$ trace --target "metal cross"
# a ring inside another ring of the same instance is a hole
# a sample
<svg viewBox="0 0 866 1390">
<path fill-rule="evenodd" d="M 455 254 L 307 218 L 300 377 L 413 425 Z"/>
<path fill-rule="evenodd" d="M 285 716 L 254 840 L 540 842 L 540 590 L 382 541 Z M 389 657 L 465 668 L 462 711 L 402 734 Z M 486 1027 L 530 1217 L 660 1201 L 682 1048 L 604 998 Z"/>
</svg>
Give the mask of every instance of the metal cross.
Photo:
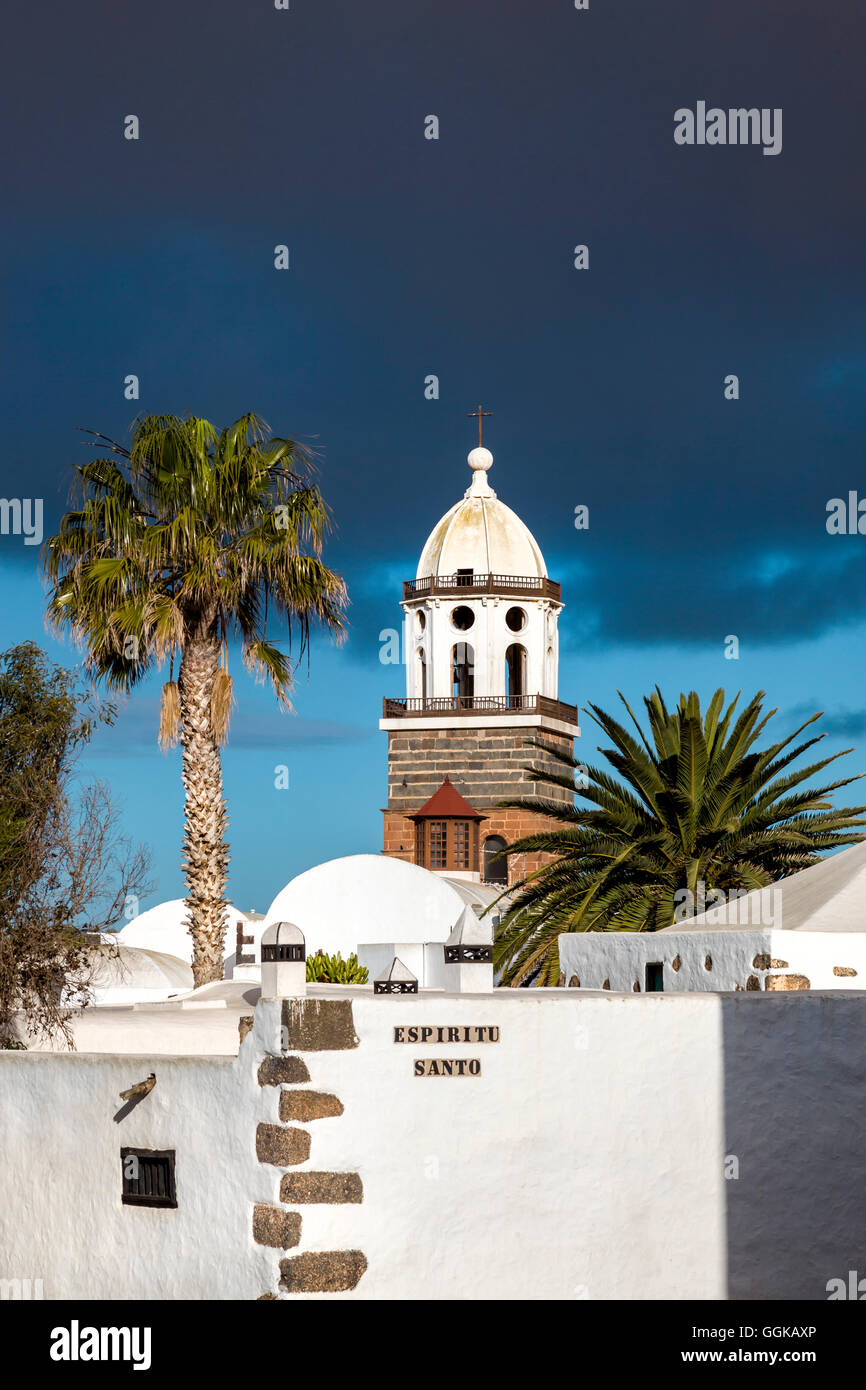
<svg viewBox="0 0 866 1390">
<path fill-rule="evenodd" d="M 483 418 L 488 418 L 492 416 L 492 412 L 484 412 L 479 404 L 476 411 L 467 413 L 467 418 L 477 418 L 478 422 L 478 444 L 480 448 L 482 444 L 482 422 Z"/>
</svg>

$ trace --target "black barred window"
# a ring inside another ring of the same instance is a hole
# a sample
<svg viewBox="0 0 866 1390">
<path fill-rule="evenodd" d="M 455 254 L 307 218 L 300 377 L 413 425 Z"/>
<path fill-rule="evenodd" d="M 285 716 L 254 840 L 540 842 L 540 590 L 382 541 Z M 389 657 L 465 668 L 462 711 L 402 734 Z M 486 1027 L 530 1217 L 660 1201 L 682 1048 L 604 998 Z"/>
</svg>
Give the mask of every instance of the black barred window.
<svg viewBox="0 0 866 1390">
<path fill-rule="evenodd" d="M 121 1148 L 122 1176 L 122 1203 L 128 1205 L 176 1208 L 175 1163 L 175 1150 L 158 1151 L 143 1149 Z"/>
</svg>

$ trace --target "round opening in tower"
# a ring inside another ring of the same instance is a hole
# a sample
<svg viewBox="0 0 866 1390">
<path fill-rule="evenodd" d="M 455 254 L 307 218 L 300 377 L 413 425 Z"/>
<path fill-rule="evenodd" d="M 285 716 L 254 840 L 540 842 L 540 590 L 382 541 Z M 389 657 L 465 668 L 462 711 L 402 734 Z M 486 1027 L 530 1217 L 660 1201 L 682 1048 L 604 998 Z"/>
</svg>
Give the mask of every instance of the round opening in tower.
<svg viewBox="0 0 866 1390">
<path fill-rule="evenodd" d="M 460 631 L 466 631 L 474 625 L 475 616 L 471 608 L 464 605 L 460 605 L 453 610 L 451 614 L 451 621 L 454 627 Z"/>
<path fill-rule="evenodd" d="M 415 622 L 416 632 L 423 633 L 426 627 L 426 617 L 424 611 L 418 610 L 415 615 Z"/>
<path fill-rule="evenodd" d="M 525 627 L 527 619 L 525 611 L 518 607 L 512 607 L 507 610 L 505 621 L 509 629 L 516 632 L 521 630 Z"/>
</svg>

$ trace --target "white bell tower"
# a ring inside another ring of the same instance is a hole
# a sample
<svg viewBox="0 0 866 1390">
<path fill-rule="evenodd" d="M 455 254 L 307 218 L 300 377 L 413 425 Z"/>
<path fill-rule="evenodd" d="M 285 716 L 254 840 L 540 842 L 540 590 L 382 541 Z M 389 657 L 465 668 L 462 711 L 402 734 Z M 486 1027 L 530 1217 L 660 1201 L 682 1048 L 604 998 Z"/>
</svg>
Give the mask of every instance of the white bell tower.
<svg viewBox="0 0 866 1390">
<path fill-rule="evenodd" d="M 508 798 L 540 796 L 574 803 L 567 790 L 543 786 L 523 774 L 529 762 L 561 772 L 555 753 L 571 753 L 579 731 L 576 707 L 558 700 L 558 619 L 563 608 L 560 585 L 549 578 L 541 550 L 525 523 L 498 498 L 488 479 L 494 456 L 481 442 L 482 410 L 478 407 L 479 443 L 467 457 L 472 479 L 463 496 L 437 523 L 424 545 L 414 579 L 403 582 L 406 698 L 385 698 L 380 726 L 389 733 L 389 779 L 384 851 L 434 869 L 459 870 L 486 877 L 505 870 L 495 856 L 506 843 L 547 824 L 547 819 L 530 810 L 502 807 Z M 441 830 L 451 819 L 467 826 L 466 831 Z M 447 807 L 457 791 L 458 809 Z"/>
</svg>

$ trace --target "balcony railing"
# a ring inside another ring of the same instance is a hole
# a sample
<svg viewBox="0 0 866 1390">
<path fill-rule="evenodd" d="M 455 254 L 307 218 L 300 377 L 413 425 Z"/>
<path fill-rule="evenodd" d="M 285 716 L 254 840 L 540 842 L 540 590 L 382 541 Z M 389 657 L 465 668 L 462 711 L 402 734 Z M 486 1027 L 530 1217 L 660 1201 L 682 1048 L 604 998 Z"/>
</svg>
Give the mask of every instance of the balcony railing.
<svg viewBox="0 0 866 1390">
<path fill-rule="evenodd" d="M 482 714 L 503 715 L 510 713 L 537 714 L 575 725 L 579 722 L 577 707 L 543 695 L 537 694 L 519 696 L 466 696 L 411 698 L 384 698 L 383 703 L 383 719 L 420 718 L 432 714 L 467 716 Z"/>
<path fill-rule="evenodd" d="M 561 584 L 544 577 L 495 574 L 456 573 L 449 575 L 403 581 L 403 601 L 433 596 L 456 596 L 478 594 L 496 594 L 532 597 L 546 597 L 557 602 L 561 602 Z"/>
</svg>

